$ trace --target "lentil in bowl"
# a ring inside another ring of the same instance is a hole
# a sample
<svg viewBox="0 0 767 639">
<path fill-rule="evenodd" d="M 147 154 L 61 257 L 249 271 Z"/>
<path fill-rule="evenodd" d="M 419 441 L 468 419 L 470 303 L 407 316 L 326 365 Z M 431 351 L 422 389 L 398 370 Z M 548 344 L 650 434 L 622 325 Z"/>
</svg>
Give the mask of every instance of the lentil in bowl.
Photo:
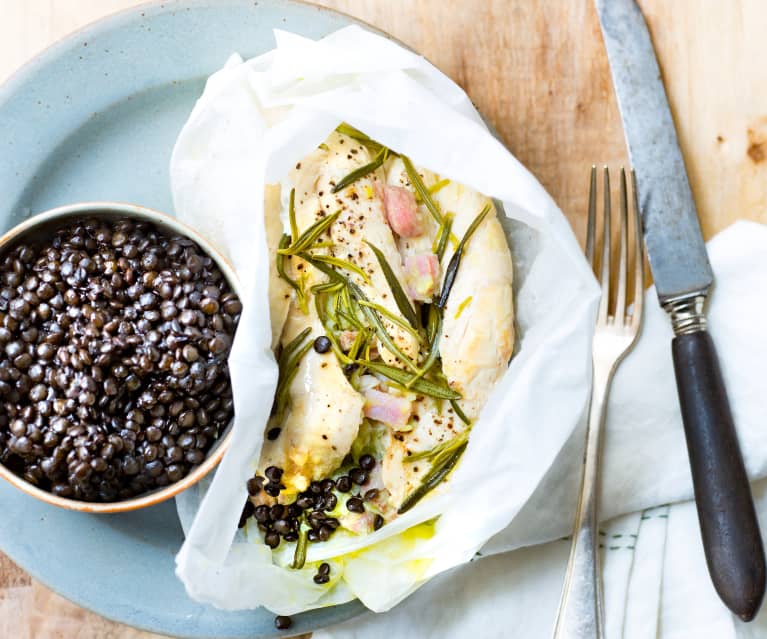
<svg viewBox="0 0 767 639">
<path fill-rule="evenodd" d="M 0 239 L 0 474 L 25 491 L 56 505 L 93 512 L 115 512 L 157 503 L 192 485 L 216 465 L 223 453 L 234 410 L 227 359 L 242 308 L 236 290 L 236 279 L 228 263 L 200 236 L 172 218 L 141 207 L 120 204 L 88 203 L 56 209 L 27 220 Z"/>
</svg>

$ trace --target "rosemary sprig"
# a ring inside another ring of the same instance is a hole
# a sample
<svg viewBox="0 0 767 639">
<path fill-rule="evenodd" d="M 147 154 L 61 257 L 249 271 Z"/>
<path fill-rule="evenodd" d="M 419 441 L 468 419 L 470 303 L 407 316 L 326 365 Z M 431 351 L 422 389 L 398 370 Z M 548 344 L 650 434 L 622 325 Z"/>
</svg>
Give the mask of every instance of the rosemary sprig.
<svg viewBox="0 0 767 639">
<path fill-rule="evenodd" d="M 436 305 L 440 310 L 444 310 L 448 297 L 454 283 L 461 261 L 465 247 L 478 227 L 490 211 L 491 205 L 488 203 L 475 218 L 466 231 L 450 261 L 446 270 L 442 290 Z"/>
<path fill-rule="evenodd" d="M 395 302 L 402 315 L 406 318 L 412 327 L 417 330 L 419 326 L 417 316 L 407 296 L 382 251 L 370 242 L 365 241 L 374 253 L 377 259 L 391 291 L 393 295 Z"/>
<path fill-rule="evenodd" d="M 293 561 L 291 565 L 291 569 L 300 569 L 304 567 L 306 560 L 308 541 L 308 532 L 310 528 L 306 521 L 305 513 L 301 518 L 299 526 L 299 534 L 295 549 Z"/>
<path fill-rule="evenodd" d="M 279 372 L 277 388 L 275 394 L 273 413 L 280 420 L 287 405 L 289 390 L 291 384 L 297 373 L 301 360 L 312 345 L 311 341 L 302 346 L 303 342 L 310 333 L 312 328 L 307 328 L 303 331 L 283 349 L 279 362 Z"/>
<path fill-rule="evenodd" d="M 427 338 L 430 344 L 434 341 L 437 333 L 441 326 L 442 317 L 442 313 L 438 310 L 434 304 L 430 304 L 428 308 L 428 318 L 426 330 Z"/>
<path fill-rule="evenodd" d="M 364 133 L 344 122 L 337 127 L 336 131 L 341 134 L 351 138 L 359 142 L 374 153 L 378 153 L 382 147 L 382 145 L 372 139 Z"/>
<path fill-rule="evenodd" d="M 352 360 L 356 360 L 359 353 L 369 340 L 371 336 L 370 330 L 364 329 L 359 330 L 356 336 L 351 348 L 348 353 L 348 355 Z"/>
<path fill-rule="evenodd" d="M 285 263 L 284 265 L 285 256 L 278 251 L 276 258 L 276 264 L 278 275 L 290 285 L 296 292 L 299 307 L 305 315 L 308 311 L 306 293 L 303 286 L 288 276 L 285 270 Z M 286 248 L 290 243 L 290 235 L 283 234 L 279 243 L 278 249 Z"/>
<path fill-rule="evenodd" d="M 289 220 L 291 231 L 291 242 L 294 243 L 299 239 L 298 229 L 295 212 L 295 188 L 292 188 L 290 192 L 289 207 Z"/>
<path fill-rule="evenodd" d="M 330 278 L 330 281 L 323 284 L 328 286 L 334 283 L 340 284 L 344 287 L 351 284 L 349 280 L 330 266 L 315 260 L 313 255 L 307 254 L 302 258 Z"/>
<path fill-rule="evenodd" d="M 356 169 L 340 180 L 332 189 L 332 193 L 337 193 L 351 184 L 373 172 L 382 166 L 388 156 L 389 150 L 382 146 L 371 162 Z"/>
<path fill-rule="evenodd" d="M 289 394 L 289 389 L 298 371 L 299 366 L 297 362 L 285 375 L 278 385 L 275 397 L 274 410 L 273 412 L 278 421 L 281 420 L 287 405 Z M 312 344 L 308 344 L 298 352 L 301 358 L 309 349 Z"/>
<path fill-rule="evenodd" d="M 468 429 L 450 439 L 446 440 L 427 450 L 412 454 L 403 460 L 404 463 L 411 463 L 427 459 L 431 459 L 436 462 L 446 454 L 450 454 L 461 445 L 468 440 Z"/>
<path fill-rule="evenodd" d="M 453 220 L 453 215 L 449 213 L 444 216 L 444 218 L 437 232 L 434 243 L 432 247 L 433 251 L 438 257 L 440 262 L 442 261 L 447 245 L 449 239 L 451 235 L 451 231 Z"/>
<path fill-rule="evenodd" d="M 414 362 L 396 345 L 383 324 L 376 310 L 366 306 L 360 306 L 361 311 L 373 328 L 376 335 L 384 347 L 398 358 L 412 371 L 417 374 L 421 371 Z M 357 298 L 358 302 L 366 298 Z"/>
<path fill-rule="evenodd" d="M 282 373 L 284 366 L 287 362 L 294 354 L 306 338 L 311 332 L 311 328 L 307 327 L 285 346 L 283 348 L 279 359 L 280 373 Z"/>
<path fill-rule="evenodd" d="M 369 302 L 365 300 L 361 300 L 357 303 L 361 306 L 366 306 L 373 309 L 385 318 L 409 333 L 420 341 L 421 337 L 417 331 L 407 322 L 402 318 L 396 315 L 381 305 Z"/>
<path fill-rule="evenodd" d="M 461 395 L 447 386 L 427 379 L 420 378 L 413 383 L 409 390 L 418 393 L 439 399 L 460 399 Z M 412 377 L 407 371 L 378 362 L 367 360 L 358 360 L 355 362 L 374 372 L 384 376 L 404 387 Z"/>
<path fill-rule="evenodd" d="M 450 184 L 450 179 L 445 178 L 438 181 L 434 184 L 428 188 L 429 193 L 433 195 L 449 184 Z"/>
<path fill-rule="evenodd" d="M 409 510 L 414 506 L 425 496 L 435 488 L 453 469 L 457 464 L 466 448 L 468 444 L 468 440 L 454 450 L 449 456 L 441 460 L 439 464 L 433 464 L 429 471 L 425 474 L 420 485 L 411 494 L 407 496 L 398 509 L 398 514 L 403 514 Z"/>
<path fill-rule="evenodd" d="M 312 254 L 311 256 L 314 260 L 332 265 L 333 266 L 352 272 L 360 276 L 366 283 L 371 284 L 368 274 L 364 272 L 364 270 L 351 262 L 350 261 L 335 257 L 326 255 L 320 255 Z M 305 259 L 305 254 L 300 256 Z"/>
<path fill-rule="evenodd" d="M 450 400 L 451 406 L 458 417 L 467 425 L 471 425 L 471 421 L 465 414 L 461 408 L 456 400 Z"/>
<path fill-rule="evenodd" d="M 338 360 L 343 364 L 349 364 L 353 362 L 343 351 L 340 346 L 334 332 L 334 327 L 330 322 L 337 323 L 335 318 L 328 318 L 327 309 L 323 307 L 324 301 L 322 294 L 315 296 L 315 307 L 319 318 L 325 330 L 325 334 L 331 343 L 331 347 Z"/>
<path fill-rule="evenodd" d="M 345 311 L 350 315 L 356 319 L 357 317 L 356 307 L 354 305 L 351 298 L 348 287 L 344 286 L 340 292 L 340 297 L 343 303 Z"/>
<path fill-rule="evenodd" d="M 278 249 L 278 254 L 287 255 L 296 255 L 310 249 L 315 240 L 325 232 L 340 214 L 340 210 L 329 216 L 320 219 L 303 232 L 297 240 L 293 242 L 287 247 Z"/>
<path fill-rule="evenodd" d="M 431 337 L 429 343 L 429 353 L 421 368 L 421 373 L 415 375 L 404 385 L 410 389 L 416 381 L 421 378 L 430 371 L 437 361 L 439 357 L 439 345 L 442 329 L 442 314 L 436 310 L 436 325 L 431 330 Z M 430 309 L 430 321 L 432 314 L 432 306 Z"/>
<path fill-rule="evenodd" d="M 339 310 L 341 311 L 337 311 L 337 315 L 342 319 L 359 331 L 363 329 L 364 327 L 358 318 L 357 318 L 345 311 Z"/>
<path fill-rule="evenodd" d="M 437 204 L 432 197 L 429 191 L 409 158 L 403 155 L 401 157 L 410 181 L 421 200 L 426 206 L 429 211 L 438 224 L 442 224 L 443 217 Z"/>
<path fill-rule="evenodd" d="M 341 290 L 346 286 L 341 282 L 331 281 L 312 286 L 310 290 L 314 295 L 318 295 L 324 293 L 333 293 Z"/>
<path fill-rule="evenodd" d="M 342 122 L 336 129 L 337 132 L 357 140 L 360 141 L 369 141 L 372 139 L 364 133 L 352 126 L 345 122 Z"/>
<path fill-rule="evenodd" d="M 390 352 L 398 358 L 415 373 L 421 372 L 417 366 L 394 342 L 383 324 L 379 315 L 374 309 L 357 305 L 357 307 L 368 321 L 382 345 Z M 358 302 L 362 300 L 368 300 L 360 288 L 343 275 L 328 265 L 316 260 L 313 256 L 305 255 L 304 259 L 324 273 L 332 280 L 336 282 L 342 282 L 349 290 L 352 299 Z M 332 343 L 333 339 L 328 335 Z"/>
</svg>

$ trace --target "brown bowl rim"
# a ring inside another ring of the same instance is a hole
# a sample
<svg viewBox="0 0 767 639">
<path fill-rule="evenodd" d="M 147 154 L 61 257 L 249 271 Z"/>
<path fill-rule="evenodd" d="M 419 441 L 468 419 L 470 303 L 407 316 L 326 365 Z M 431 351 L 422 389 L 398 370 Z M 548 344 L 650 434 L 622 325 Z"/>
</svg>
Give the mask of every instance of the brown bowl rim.
<svg viewBox="0 0 767 639">
<path fill-rule="evenodd" d="M 31 216 L 9 230 L 0 237 L 0 255 L 7 246 L 38 227 L 69 218 L 93 216 L 126 217 L 148 221 L 183 235 L 196 242 L 218 265 L 236 295 L 241 295 L 240 283 L 230 262 L 207 240 L 193 228 L 169 215 L 150 208 L 130 203 L 109 201 L 89 201 L 60 206 Z M 69 510 L 91 513 L 115 513 L 131 511 L 155 505 L 167 500 L 196 484 L 219 464 L 228 448 L 232 435 L 233 419 L 227 426 L 223 435 L 214 443 L 214 447 L 203 462 L 182 479 L 163 488 L 127 500 L 116 502 L 89 502 L 56 496 L 29 483 L 0 464 L 0 477 L 25 493 L 46 503 Z"/>
</svg>

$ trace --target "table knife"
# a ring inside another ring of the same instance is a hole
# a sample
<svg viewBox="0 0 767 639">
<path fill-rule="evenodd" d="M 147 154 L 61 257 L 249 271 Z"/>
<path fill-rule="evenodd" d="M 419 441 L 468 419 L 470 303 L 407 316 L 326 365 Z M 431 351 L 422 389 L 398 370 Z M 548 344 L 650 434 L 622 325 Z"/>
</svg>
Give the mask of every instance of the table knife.
<svg viewBox="0 0 767 639">
<path fill-rule="evenodd" d="M 714 281 L 667 98 L 647 25 L 635 0 L 595 0 L 632 165 L 635 171 L 647 251 L 660 305 L 669 315 L 673 330 L 672 355 L 704 551 L 712 583 L 723 602 L 744 621 L 751 621 L 758 611 L 765 593 L 765 562 L 764 551 L 754 505 L 715 348 L 707 329 L 705 306 Z"/>
</svg>

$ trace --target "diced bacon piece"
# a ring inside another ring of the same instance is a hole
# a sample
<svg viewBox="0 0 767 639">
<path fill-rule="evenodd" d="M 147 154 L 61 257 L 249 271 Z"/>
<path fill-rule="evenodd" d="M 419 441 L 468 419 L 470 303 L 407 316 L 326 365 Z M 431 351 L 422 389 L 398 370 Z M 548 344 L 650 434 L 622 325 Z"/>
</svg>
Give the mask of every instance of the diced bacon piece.
<svg viewBox="0 0 767 639">
<path fill-rule="evenodd" d="M 402 428 L 406 426 L 409 420 L 412 410 L 412 402 L 404 398 L 393 395 L 373 389 L 365 391 L 364 415 L 370 419 L 382 422 L 390 426 L 394 429 Z"/>
<path fill-rule="evenodd" d="M 348 352 L 351 348 L 357 336 L 357 331 L 349 330 L 343 330 L 339 335 L 339 343 L 341 348 L 344 352 Z"/>
<path fill-rule="evenodd" d="M 421 301 L 429 301 L 436 291 L 440 278 L 440 265 L 438 256 L 432 253 L 421 253 L 423 254 L 409 255 L 405 258 L 405 269 L 411 296 L 416 300 Z"/>
<path fill-rule="evenodd" d="M 418 210 L 414 194 L 409 190 L 403 187 L 388 185 L 384 187 L 384 204 L 387 220 L 390 226 L 400 237 L 409 238 L 416 237 L 424 233 L 425 226 Z"/>
</svg>

